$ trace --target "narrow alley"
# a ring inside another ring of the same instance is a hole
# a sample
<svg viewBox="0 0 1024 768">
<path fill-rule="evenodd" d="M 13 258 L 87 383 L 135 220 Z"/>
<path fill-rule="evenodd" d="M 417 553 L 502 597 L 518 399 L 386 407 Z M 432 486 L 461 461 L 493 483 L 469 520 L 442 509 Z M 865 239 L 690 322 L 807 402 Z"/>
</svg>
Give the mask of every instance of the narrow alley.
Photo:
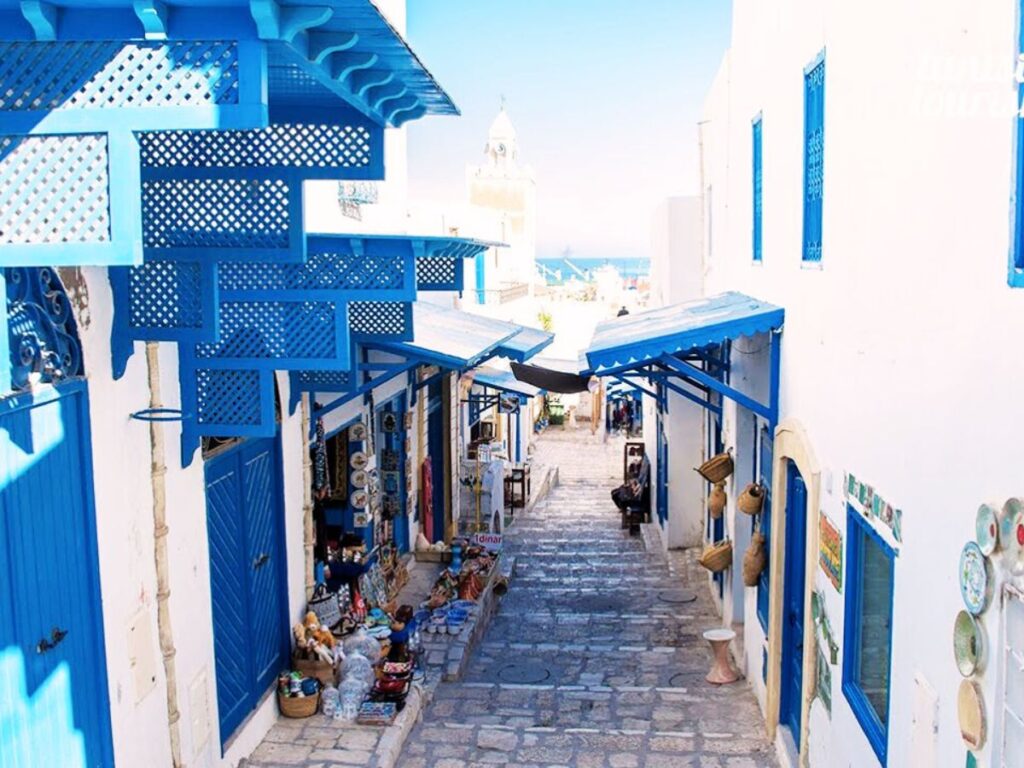
<svg viewBox="0 0 1024 768">
<path fill-rule="evenodd" d="M 560 483 L 532 513 L 518 520 L 507 537 L 508 553 L 517 557 L 517 576 L 460 683 L 441 683 L 397 764 L 404 768 L 454 768 L 479 765 L 680 768 L 692 766 L 733 768 L 776 765 L 755 699 L 742 679 L 734 685 L 715 687 L 704 682 L 712 657 L 700 633 L 719 624 L 700 570 L 690 557 L 647 551 L 642 540 L 624 532 L 608 494 L 621 480 L 622 442 L 604 442 L 582 430 L 549 430 L 538 445 L 538 461 L 559 466 Z"/>
</svg>

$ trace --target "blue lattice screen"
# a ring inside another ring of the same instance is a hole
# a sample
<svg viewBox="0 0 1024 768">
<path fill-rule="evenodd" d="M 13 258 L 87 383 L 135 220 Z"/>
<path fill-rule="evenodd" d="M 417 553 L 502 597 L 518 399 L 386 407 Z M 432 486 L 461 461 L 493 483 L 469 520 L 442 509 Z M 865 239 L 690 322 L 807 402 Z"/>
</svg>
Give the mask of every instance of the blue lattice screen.
<svg viewBox="0 0 1024 768">
<path fill-rule="evenodd" d="M 422 258 L 417 260 L 416 269 L 417 286 L 419 290 L 428 291 L 459 291 L 463 290 L 463 258 Z"/>
<path fill-rule="evenodd" d="M 349 304 L 349 325 L 352 335 L 361 340 L 384 339 L 404 341 L 412 340 L 412 302 L 366 301 L 356 301 Z"/>
<path fill-rule="evenodd" d="M 805 73 L 804 181 L 803 251 L 801 256 L 805 262 L 820 262 L 822 257 L 823 172 L 824 135 L 825 63 L 824 56 Z"/>
</svg>

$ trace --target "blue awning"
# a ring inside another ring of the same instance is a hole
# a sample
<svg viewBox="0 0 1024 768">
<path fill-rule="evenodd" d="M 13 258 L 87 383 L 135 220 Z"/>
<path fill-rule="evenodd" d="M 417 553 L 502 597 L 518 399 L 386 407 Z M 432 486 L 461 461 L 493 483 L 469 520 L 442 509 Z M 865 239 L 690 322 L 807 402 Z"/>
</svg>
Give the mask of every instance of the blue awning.
<svg viewBox="0 0 1024 768">
<path fill-rule="evenodd" d="M 493 368 L 481 368 L 474 369 L 473 383 L 501 391 L 526 397 L 533 397 L 545 393 L 542 389 L 516 379 L 510 371 L 505 371 Z"/>
<path fill-rule="evenodd" d="M 499 347 L 498 353 L 502 356 L 521 363 L 531 358 L 550 345 L 554 340 L 554 334 L 539 329 L 524 327 L 514 336 Z"/>
<path fill-rule="evenodd" d="M 671 356 L 714 345 L 742 336 L 748 336 L 780 328 L 784 320 L 783 308 L 735 292 L 728 293 L 615 318 L 598 325 L 590 346 L 585 352 L 587 371 L 600 375 L 629 369 L 666 356 Z"/>
<path fill-rule="evenodd" d="M 424 364 L 432 364 L 455 370 L 468 369 L 497 353 L 500 346 L 522 330 L 521 326 L 423 302 L 413 302 L 413 332 L 411 340 L 390 342 L 386 341 L 374 342 L 373 347 L 419 361 Z"/>
</svg>

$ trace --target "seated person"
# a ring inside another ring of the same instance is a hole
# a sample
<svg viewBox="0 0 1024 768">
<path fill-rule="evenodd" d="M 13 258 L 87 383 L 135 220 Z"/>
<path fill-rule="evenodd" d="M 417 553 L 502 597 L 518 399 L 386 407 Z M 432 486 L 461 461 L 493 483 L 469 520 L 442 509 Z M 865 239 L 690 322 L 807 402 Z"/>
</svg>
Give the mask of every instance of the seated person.
<svg viewBox="0 0 1024 768">
<path fill-rule="evenodd" d="M 648 457 L 644 455 L 636 475 L 624 484 L 611 492 L 612 500 L 620 510 L 625 511 L 628 506 L 635 506 L 642 502 L 644 490 L 649 480 L 650 463 Z"/>
</svg>

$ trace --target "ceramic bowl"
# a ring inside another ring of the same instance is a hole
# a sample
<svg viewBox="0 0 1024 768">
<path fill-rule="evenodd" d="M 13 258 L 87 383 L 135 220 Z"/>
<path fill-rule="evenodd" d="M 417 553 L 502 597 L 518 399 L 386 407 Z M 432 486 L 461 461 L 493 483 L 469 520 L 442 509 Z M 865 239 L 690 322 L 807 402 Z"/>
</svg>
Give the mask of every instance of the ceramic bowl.
<svg viewBox="0 0 1024 768">
<path fill-rule="evenodd" d="M 466 611 L 470 613 L 474 613 L 478 607 L 476 602 L 471 600 L 455 600 L 451 605 L 453 609 Z"/>
<path fill-rule="evenodd" d="M 998 519 L 999 511 L 993 506 L 989 504 L 981 504 L 976 515 L 976 541 L 985 557 L 990 555 L 999 547 L 999 524 Z"/>
<path fill-rule="evenodd" d="M 958 669 L 963 677 L 969 677 L 981 671 L 983 666 L 985 649 L 984 632 L 982 625 L 965 610 L 961 610 L 957 615 L 954 626 L 954 654 Z"/>
<path fill-rule="evenodd" d="M 966 746 L 972 750 L 978 750 L 984 745 L 986 736 L 986 720 L 983 697 L 977 683 L 972 680 L 965 679 L 961 682 L 957 698 L 957 705 L 958 719 L 963 740 Z"/>
<path fill-rule="evenodd" d="M 463 622 L 468 619 L 469 614 L 467 611 L 459 609 L 453 609 L 448 614 L 448 622 Z"/>
<path fill-rule="evenodd" d="M 456 635 L 460 633 L 464 625 L 462 622 L 457 624 L 448 624 L 448 634 L 452 635 Z"/>
</svg>

